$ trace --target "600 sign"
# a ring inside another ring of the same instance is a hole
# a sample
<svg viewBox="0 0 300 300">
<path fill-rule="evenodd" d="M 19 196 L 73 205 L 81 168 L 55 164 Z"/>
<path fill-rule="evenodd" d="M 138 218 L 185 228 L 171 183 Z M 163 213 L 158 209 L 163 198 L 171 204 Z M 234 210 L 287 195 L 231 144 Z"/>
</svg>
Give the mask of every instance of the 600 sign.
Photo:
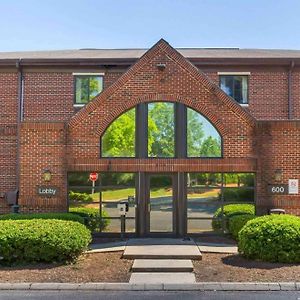
<svg viewBox="0 0 300 300">
<path fill-rule="evenodd" d="M 287 194 L 288 190 L 288 186 L 284 184 L 276 184 L 272 185 L 273 184 L 269 185 L 268 186 L 268 192 L 271 194 Z"/>
</svg>

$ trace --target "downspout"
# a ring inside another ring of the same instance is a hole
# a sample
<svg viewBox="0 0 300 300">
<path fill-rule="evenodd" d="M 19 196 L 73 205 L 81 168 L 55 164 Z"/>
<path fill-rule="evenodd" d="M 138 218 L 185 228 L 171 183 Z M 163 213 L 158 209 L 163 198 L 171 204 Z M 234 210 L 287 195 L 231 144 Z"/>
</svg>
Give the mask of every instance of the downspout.
<svg viewBox="0 0 300 300">
<path fill-rule="evenodd" d="M 18 71 L 18 98 L 17 119 L 17 144 L 16 165 L 16 189 L 19 194 L 20 186 L 20 138 L 21 136 L 20 131 L 21 123 L 23 120 L 23 102 L 24 98 L 23 96 L 24 92 L 24 88 L 23 79 L 24 81 L 23 74 L 22 66 L 21 64 L 22 60 L 20 59 L 16 61 L 16 67 Z M 18 205 L 18 195 L 16 204 Z"/>
<path fill-rule="evenodd" d="M 288 75 L 288 120 L 293 119 L 293 107 L 292 90 L 292 72 L 295 65 L 294 61 L 291 61 L 289 66 Z"/>
</svg>

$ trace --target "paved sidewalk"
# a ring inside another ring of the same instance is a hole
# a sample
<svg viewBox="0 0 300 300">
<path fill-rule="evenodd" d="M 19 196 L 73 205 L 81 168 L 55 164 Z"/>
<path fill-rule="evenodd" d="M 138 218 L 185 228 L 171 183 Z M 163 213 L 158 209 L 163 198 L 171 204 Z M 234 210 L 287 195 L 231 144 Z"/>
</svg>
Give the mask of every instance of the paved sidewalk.
<svg viewBox="0 0 300 300">
<path fill-rule="evenodd" d="M 238 253 L 238 249 L 237 245 L 229 244 L 216 243 L 212 243 L 198 242 L 200 241 L 196 242 L 196 243 L 201 252 L 214 253 L 221 253 L 236 254 Z"/>
<path fill-rule="evenodd" d="M 0 290 L 87 290 L 105 290 L 118 291 L 122 290 L 127 291 L 135 291 L 139 290 L 144 291 L 193 291 L 197 290 L 202 291 L 300 291 L 300 282 L 272 282 L 268 283 L 256 282 L 197 282 L 199 283 L 185 284 L 142 284 L 120 283 L 0 283 Z"/>
<path fill-rule="evenodd" d="M 96 253 L 107 252 L 111 252 L 124 251 L 127 241 L 117 241 L 109 243 L 105 243 L 91 244 L 90 247 L 91 249 L 85 252 L 88 253 Z"/>
</svg>

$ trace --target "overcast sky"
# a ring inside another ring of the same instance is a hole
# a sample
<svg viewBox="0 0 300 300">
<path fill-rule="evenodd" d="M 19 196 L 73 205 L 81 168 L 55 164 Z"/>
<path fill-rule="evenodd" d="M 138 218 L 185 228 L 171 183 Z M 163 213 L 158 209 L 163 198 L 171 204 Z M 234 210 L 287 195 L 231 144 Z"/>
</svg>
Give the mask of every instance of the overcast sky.
<svg viewBox="0 0 300 300">
<path fill-rule="evenodd" d="M 300 49 L 300 0 L 133 0 L 0 0 L 0 51 L 42 50 L 63 49 L 94 48 L 149 48 L 162 37 L 175 47 L 224 47 Z"/>
</svg>

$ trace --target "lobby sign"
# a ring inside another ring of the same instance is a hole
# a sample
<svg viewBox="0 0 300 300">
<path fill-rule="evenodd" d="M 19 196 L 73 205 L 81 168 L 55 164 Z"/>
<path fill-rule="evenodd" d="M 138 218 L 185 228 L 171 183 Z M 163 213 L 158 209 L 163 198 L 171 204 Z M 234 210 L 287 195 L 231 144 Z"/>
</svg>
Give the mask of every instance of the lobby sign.
<svg viewBox="0 0 300 300">
<path fill-rule="evenodd" d="M 268 187 L 268 193 L 271 194 L 279 194 L 283 195 L 284 194 L 288 194 L 288 185 L 284 184 L 269 184 Z"/>
<path fill-rule="evenodd" d="M 288 193 L 291 194 L 298 194 L 299 192 L 299 180 L 297 179 L 289 179 L 288 182 Z"/>
<path fill-rule="evenodd" d="M 40 186 L 41 187 L 37 187 L 37 191 L 38 195 L 43 196 L 49 196 L 47 197 L 57 196 L 58 192 L 58 188 L 56 187 L 52 187 L 54 186 L 50 187 Z"/>
</svg>

